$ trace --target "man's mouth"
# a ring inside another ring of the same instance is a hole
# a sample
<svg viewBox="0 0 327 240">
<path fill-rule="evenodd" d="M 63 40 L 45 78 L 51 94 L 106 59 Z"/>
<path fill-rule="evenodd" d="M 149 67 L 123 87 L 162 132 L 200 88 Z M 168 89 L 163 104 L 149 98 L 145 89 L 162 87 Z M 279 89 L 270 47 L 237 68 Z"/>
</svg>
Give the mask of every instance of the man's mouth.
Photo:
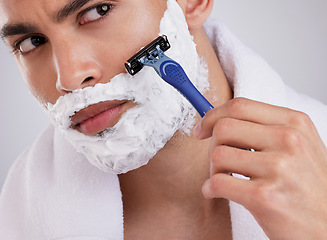
<svg viewBox="0 0 327 240">
<path fill-rule="evenodd" d="M 122 114 L 128 109 L 134 106 L 133 103 L 125 100 L 121 101 L 116 100 L 114 101 L 107 101 L 98 103 L 87 107 L 74 114 L 71 119 L 71 128 L 75 129 L 87 135 L 95 135 L 115 125 L 119 120 Z"/>
</svg>

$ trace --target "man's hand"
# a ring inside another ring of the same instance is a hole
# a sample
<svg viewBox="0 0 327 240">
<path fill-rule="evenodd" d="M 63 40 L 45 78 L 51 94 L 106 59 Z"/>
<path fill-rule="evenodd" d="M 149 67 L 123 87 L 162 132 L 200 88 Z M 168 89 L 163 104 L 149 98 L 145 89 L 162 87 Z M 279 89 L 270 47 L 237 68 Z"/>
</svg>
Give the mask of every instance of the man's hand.
<svg viewBox="0 0 327 240">
<path fill-rule="evenodd" d="M 242 98 L 236 98 L 223 105 L 208 112 L 194 131 L 195 136 L 200 139 L 212 137 L 209 156 L 211 162 L 210 177 L 204 184 L 202 190 L 205 198 L 225 198 L 236 202 L 242 205 L 250 211 L 270 239 L 307 239 L 327 239 L 327 150 L 310 118 L 303 113 L 285 108 L 270 105 Z M 229 173 L 237 173 L 249 177 L 250 180 L 241 179 L 234 177 Z M 242 150 L 244 149 L 254 149 L 255 151 Z"/>
</svg>

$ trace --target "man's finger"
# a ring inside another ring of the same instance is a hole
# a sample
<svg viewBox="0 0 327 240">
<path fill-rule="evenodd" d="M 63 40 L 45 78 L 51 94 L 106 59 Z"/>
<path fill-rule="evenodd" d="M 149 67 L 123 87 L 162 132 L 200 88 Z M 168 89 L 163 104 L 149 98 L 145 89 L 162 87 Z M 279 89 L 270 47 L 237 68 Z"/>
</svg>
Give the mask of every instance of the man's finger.
<svg viewBox="0 0 327 240">
<path fill-rule="evenodd" d="M 221 173 L 213 176 L 205 182 L 202 188 L 202 193 L 206 199 L 219 198 L 225 198 L 243 205 L 246 205 L 250 198 L 249 194 L 254 185 L 254 183 L 248 180 L 242 179 L 237 178 L 227 174 Z"/>
<path fill-rule="evenodd" d="M 251 100 L 244 98 L 236 98 L 220 106 L 213 109 L 209 110 L 201 121 L 198 125 L 194 130 L 195 136 L 200 139 L 211 137 L 213 129 L 217 120 L 224 118 L 232 118 L 240 120 L 247 121 L 264 125 L 280 125 L 297 127 L 303 124 L 303 122 L 307 122 L 309 118 L 304 114 L 287 108 L 275 106 L 264 103 Z"/>
</svg>

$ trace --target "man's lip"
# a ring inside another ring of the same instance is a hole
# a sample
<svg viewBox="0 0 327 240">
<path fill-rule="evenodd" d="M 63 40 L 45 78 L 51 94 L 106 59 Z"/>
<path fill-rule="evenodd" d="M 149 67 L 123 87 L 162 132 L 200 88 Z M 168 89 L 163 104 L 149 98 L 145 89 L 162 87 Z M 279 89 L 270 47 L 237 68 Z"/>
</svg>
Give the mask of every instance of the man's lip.
<svg viewBox="0 0 327 240">
<path fill-rule="evenodd" d="M 87 107 L 74 114 L 71 120 L 71 127 L 85 134 L 90 135 L 94 135 L 106 129 L 107 128 L 113 126 L 117 122 L 123 111 L 123 106 L 128 101 L 122 101 L 117 100 L 113 101 L 107 101 L 98 103 Z"/>
</svg>

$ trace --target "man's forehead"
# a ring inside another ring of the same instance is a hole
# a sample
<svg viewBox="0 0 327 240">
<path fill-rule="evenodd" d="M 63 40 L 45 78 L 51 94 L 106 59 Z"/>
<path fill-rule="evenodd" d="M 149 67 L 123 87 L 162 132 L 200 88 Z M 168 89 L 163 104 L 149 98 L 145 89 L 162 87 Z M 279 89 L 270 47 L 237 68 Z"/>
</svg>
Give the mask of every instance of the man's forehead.
<svg viewBox="0 0 327 240">
<path fill-rule="evenodd" d="M 7 21 L 10 22 L 20 21 L 23 20 L 23 21 L 27 20 L 28 16 L 34 12 L 32 11 L 35 6 L 44 4 L 44 0 L 0 0 L 0 21 L 1 25 L 4 25 Z"/>
<path fill-rule="evenodd" d="M 0 0 L 0 27 L 1 29 L 3 25 L 7 22 L 8 22 L 8 18 L 5 10 L 5 1 L 8 1 L 6 0 Z"/>
</svg>

